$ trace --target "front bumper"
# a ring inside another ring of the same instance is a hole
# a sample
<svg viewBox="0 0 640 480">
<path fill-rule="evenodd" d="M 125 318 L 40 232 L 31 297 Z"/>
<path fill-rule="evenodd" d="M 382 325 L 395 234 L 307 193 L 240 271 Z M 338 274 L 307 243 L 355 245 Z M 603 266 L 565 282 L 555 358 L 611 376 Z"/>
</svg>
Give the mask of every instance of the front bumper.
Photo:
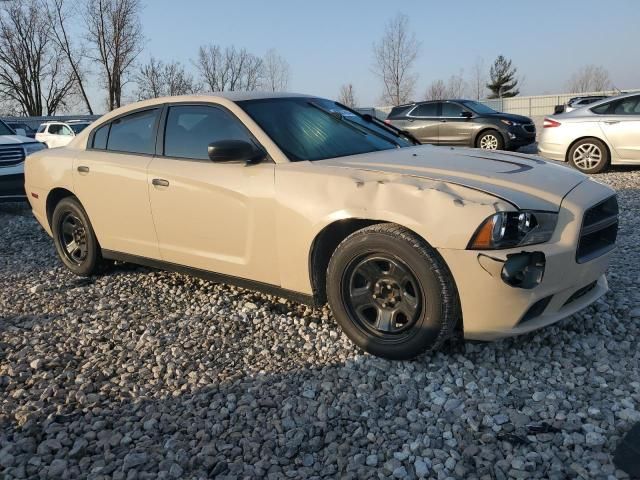
<svg viewBox="0 0 640 480">
<path fill-rule="evenodd" d="M 605 277 L 612 251 L 584 263 L 576 263 L 576 253 L 584 211 L 612 195 L 613 191 L 601 184 L 588 180 L 580 184 L 565 197 L 559 211 L 558 224 L 553 237 L 548 243 L 504 250 L 482 251 L 443 249 L 438 250 L 453 274 L 459 294 L 462 309 L 465 339 L 491 340 L 525 333 L 550 324 L 571 315 L 592 303 L 607 291 L 607 282 Z M 500 276 L 502 266 L 508 255 L 523 252 L 542 252 L 546 260 L 544 275 L 540 284 L 530 290 L 507 285 Z M 484 262 L 483 257 L 492 259 Z"/>
<path fill-rule="evenodd" d="M 505 147 L 508 149 L 513 149 L 522 147 L 534 143 L 536 139 L 536 132 L 528 132 L 521 126 L 515 126 L 507 129 L 503 134 L 505 141 Z"/>
<path fill-rule="evenodd" d="M 26 195 L 24 185 L 24 174 L 22 170 L 10 167 L 7 167 L 0 169 L 0 202 L 24 201 L 26 199 Z M 12 170 L 6 172 L 3 170 Z"/>
</svg>

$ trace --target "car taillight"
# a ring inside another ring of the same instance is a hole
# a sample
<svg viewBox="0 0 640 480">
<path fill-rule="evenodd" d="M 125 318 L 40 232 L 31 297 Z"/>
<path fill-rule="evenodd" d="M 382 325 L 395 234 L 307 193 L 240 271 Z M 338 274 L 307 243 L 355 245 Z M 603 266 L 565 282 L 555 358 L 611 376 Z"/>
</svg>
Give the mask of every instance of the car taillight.
<svg viewBox="0 0 640 480">
<path fill-rule="evenodd" d="M 547 118 L 545 118 L 543 124 L 543 128 L 548 128 L 557 127 L 561 125 L 561 123 L 557 121 Z"/>
</svg>

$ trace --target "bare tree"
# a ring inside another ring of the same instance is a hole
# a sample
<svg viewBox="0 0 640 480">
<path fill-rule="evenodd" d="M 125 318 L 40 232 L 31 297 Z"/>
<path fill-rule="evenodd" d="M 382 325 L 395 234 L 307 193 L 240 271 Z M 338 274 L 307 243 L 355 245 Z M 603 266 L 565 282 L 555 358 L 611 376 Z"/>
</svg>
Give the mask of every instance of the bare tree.
<svg viewBox="0 0 640 480">
<path fill-rule="evenodd" d="M 75 13 L 73 8 L 68 8 L 67 3 L 63 0 L 42 0 L 41 7 L 46 14 L 48 19 L 52 40 L 56 46 L 64 55 L 72 71 L 75 78 L 75 84 L 85 104 L 87 110 L 89 114 L 93 114 L 93 110 L 85 88 L 85 81 L 86 75 L 82 64 L 82 60 L 85 56 L 84 50 L 80 49 L 73 45 L 67 32 L 68 28 L 68 24 Z"/>
<path fill-rule="evenodd" d="M 455 74 L 450 76 L 447 83 L 447 96 L 450 98 L 456 98 L 460 99 L 466 96 L 467 89 L 467 85 L 463 77 L 463 73 L 461 70 L 460 74 Z"/>
<path fill-rule="evenodd" d="M 107 105 L 109 109 L 119 108 L 122 104 L 123 88 L 129 81 L 133 63 L 142 50 L 143 36 L 139 15 L 141 8 L 140 0 L 88 0 L 85 13 L 87 28 L 87 39 L 93 46 L 93 59 L 99 63 L 103 69 L 105 85 L 107 89 Z"/>
<path fill-rule="evenodd" d="M 178 62 L 173 61 L 169 63 L 165 63 L 152 57 L 146 64 L 140 66 L 135 76 L 135 81 L 137 85 L 137 90 L 136 97 L 140 100 L 165 96 L 182 95 L 195 93 L 199 88 L 192 75 L 186 71 L 184 67 Z"/>
<path fill-rule="evenodd" d="M 21 2 L 4 2 L 0 11 L 0 91 L 5 97 L 5 102 L 16 103 L 24 114 L 34 116 L 53 114 L 66 103 L 75 86 L 75 79 L 67 64 L 65 56 L 55 49 L 50 41 L 51 37 L 50 26 L 38 0 L 25 0 Z"/>
<path fill-rule="evenodd" d="M 475 100 L 479 100 L 485 97 L 487 78 L 485 64 L 483 58 L 478 58 L 471 68 L 470 80 L 469 82 L 471 95 Z"/>
<path fill-rule="evenodd" d="M 581 68 L 573 74 L 568 83 L 568 87 L 571 92 L 579 93 L 605 91 L 610 88 L 612 83 L 608 72 L 603 66 L 587 65 Z"/>
<path fill-rule="evenodd" d="M 448 95 L 448 91 L 447 86 L 443 80 L 439 79 L 432 82 L 425 92 L 425 100 L 439 100 L 446 99 Z"/>
<path fill-rule="evenodd" d="M 277 53 L 275 49 L 270 49 L 266 54 L 263 60 L 263 71 L 264 75 L 263 82 L 263 89 L 271 91 L 286 91 L 288 87 L 290 76 L 290 68 L 287 61 Z"/>
<path fill-rule="evenodd" d="M 420 45 L 416 38 L 414 33 L 409 30 L 409 18 L 403 14 L 399 14 L 387 23 L 384 35 L 380 42 L 373 45 L 374 59 L 373 72 L 383 80 L 383 101 L 396 105 L 408 102 L 412 98 L 417 77 L 412 71 L 413 66 L 420 50 Z"/>
<path fill-rule="evenodd" d="M 199 47 L 198 59 L 194 62 L 202 78 L 204 84 L 212 91 L 256 90 L 262 82 L 263 68 L 263 63 L 260 58 L 250 53 L 244 48 L 238 49 L 234 46 L 223 48 L 217 45 L 211 44 Z"/>
<path fill-rule="evenodd" d="M 348 107 L 353 108 L 357 107 L 358 103 L 355 94 L 353 84 L 349 83 L 350 84 L 344 84 L 341 86 L 339 95 L 338 102 Z"/>
</svg>

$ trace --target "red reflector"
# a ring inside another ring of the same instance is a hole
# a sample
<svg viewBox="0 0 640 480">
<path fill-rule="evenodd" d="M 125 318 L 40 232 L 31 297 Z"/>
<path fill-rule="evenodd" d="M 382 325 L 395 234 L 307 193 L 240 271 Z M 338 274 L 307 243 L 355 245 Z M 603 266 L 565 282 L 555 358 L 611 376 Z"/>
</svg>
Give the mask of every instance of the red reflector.
<svg viewBox="0 0 640 480">
<path fill-rule="evenodd" d="M 557 121 L 547 118 L 545 118 L 543 124 L 543 128 L 548 128 L 557 127 L 561 125 L 561 123 Z"/>
<path fill-rule="evenodd" d="M 34 198 L 38 199 L 39 197 L 39 195 L 37 193 L 33 192 L 31 192 L 31 196 Z"/>
</svg>

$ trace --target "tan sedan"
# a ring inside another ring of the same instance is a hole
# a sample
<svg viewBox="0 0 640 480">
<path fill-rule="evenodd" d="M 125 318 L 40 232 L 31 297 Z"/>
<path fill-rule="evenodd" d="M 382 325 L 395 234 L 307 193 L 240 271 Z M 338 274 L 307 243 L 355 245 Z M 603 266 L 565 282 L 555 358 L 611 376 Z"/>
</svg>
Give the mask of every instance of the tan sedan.
<svg viewBox="0 0 640 480">
<path fill-rule="evenodd" d="M 419 145 L 412 137 L 371 117 L 362 116 L 330 100 L 297 94 L 229 94 L 154 99 L 110 112 L 77 136 L 68 147 L 36 153 L 26 160 L 26 188 L 34 215 L 53 239 L 62 262 L 77 275 L 95 275 L 110 260 L 120 260 L 187 273 L 257 289 L 316 305 L 328 301 L 343 331 L 364 350 L 387 358 L 404 359 L 435 348 L 458 328 L 469 339 L 492 339 L 522 333 L 553 323 L 592 303 L 608 289 L 605 274 L 616 238 L 618 209 L 614 191 L 578 172 L 531 156 Z"/>
</svg>

